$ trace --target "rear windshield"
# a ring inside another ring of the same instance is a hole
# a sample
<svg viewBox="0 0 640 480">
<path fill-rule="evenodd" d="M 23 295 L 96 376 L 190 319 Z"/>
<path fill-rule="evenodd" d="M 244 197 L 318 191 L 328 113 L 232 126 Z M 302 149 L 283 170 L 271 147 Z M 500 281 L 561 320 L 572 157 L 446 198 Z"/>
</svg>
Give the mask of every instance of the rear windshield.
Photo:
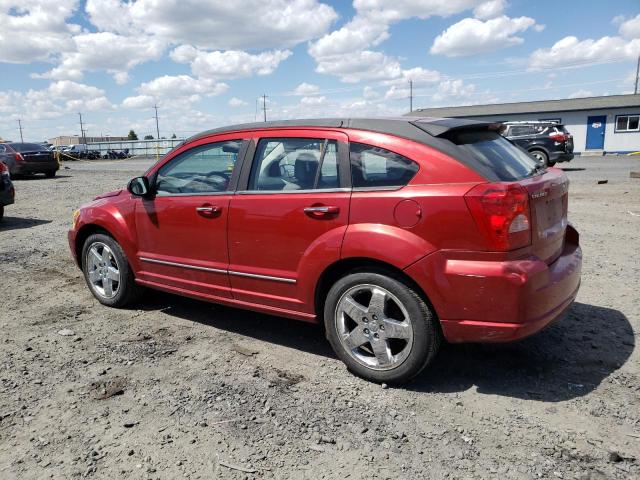
<svg viewBox="0 0 640 480">
<path fill-rule="evenodd" d="M 495 131 L 478 130 L 453 132 L 447 136 L 451 141 L 469 153 L 479 162 L 494 173 L 502 181 L 515 181 L 531 175 L 536 172 L 536 161 L 527 153 L 507 140 Z"/>
<path fill-rule="evenodd" d="M 41 145 L 30 143 L 12 143 L 11 146 L 13 149 L 19 152 L 40 151 L 47 150 Z"/>
</svg>

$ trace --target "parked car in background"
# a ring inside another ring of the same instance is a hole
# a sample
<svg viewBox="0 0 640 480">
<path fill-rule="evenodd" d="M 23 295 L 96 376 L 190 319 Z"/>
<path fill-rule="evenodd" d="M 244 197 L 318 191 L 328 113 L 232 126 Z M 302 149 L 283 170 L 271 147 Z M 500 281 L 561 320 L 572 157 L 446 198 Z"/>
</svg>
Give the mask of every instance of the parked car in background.
<svg viewBox="0 0 640 480">
<path fill-rule="evenodd" d="M 196 135 L 168 154 L 142 176 L 131 180 L 127 189 L 106 193 L 74 212 L 69 238 L 70 249 L 93 295 L 106 306 L 123 307 L 136 299 L 141 286 L 309 322 L 323 322 L 327 338 L 341 360 L 356 374 L 377 382 L 401 382 L 418 374 L 434 357 L 443 338 L 451 342 L 500 342 L 516 340 L 535 333 L 563 315 L 575 298 L 580 282 L 582 257 L 577 230 L 567 223 L 568 179 L 562 171 L 545 168 L 498 133 L 500 125 L 460 119 L 417 119 L 330 119 L 263 123 L 226 127 Z"/>
<path fill-rule="evenodd" d="M 48 177 L 54 177 L 59 167 L 59 165 L 54 153 L 41 145 L 33 143 L 17 143 L 13 142 L 9 143 L 0 144 L 0 161 L 2 161 L 8 166 L 11 176 L 43 173 Z"/>
<path fill-rule="evenodd" d="M 504 128 L 502 133 L 505 137 L 524 149 L 532 155 L 541 163 L 548 166 L 553 166 L 557 162 L 568 162 L 574 158 L 573 150 L 574 148 L 573 137 L 562 124 L 553 122 L 537 121 L 519 121 L 517 122 L 503 122 Z"/>
<path fill-rule="evenodd" d="M 0 222 L 4 216 L 4 210 L 5 206 L 9 205 L 14 203 L 15 194 L 15 190 L 10 177 L 9 170 L 7 166 L 4 162 L 0 161 Z"/>
</svg>

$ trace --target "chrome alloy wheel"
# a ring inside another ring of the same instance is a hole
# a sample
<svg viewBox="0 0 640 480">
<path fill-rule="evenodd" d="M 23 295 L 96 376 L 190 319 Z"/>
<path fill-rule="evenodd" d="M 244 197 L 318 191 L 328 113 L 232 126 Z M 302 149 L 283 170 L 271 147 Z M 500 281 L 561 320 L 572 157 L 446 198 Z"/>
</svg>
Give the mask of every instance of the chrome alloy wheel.
<svg viewBox="0 0 640 480">
<path fill-rule="evenodd" d="M 375 370 L 388 370 L 396 367 L 406 360 L 410 353 L 413 343 L 413 328 L 407 310 L 400 300 L 388 290 L 379 286 L 370 284 L 363 284 L 352 287 L 341 296 L 335 311 L 335 324 L 338 336 L 345 350 L 358 362 L 368 368 Z"/>
<path fill-rule="evenodd" d="M 545 154 L 541 152 L 536 150 L 536 151 L 531 152 L 531 155 L 540 163 L 546 164 L 546 158 Z"/>
<path fill-rule="evenodd" d="M 94 242 L 87 251 L 87 256 L 85 260 L 87 267 L 87 274 L 92 290 L 102 297 L 109 299 L 114 297 L 118 292 L 120 285 L 120 269 L 116 258 L 112 251 L 106 244 L 99 242 Z"/>
</svg>

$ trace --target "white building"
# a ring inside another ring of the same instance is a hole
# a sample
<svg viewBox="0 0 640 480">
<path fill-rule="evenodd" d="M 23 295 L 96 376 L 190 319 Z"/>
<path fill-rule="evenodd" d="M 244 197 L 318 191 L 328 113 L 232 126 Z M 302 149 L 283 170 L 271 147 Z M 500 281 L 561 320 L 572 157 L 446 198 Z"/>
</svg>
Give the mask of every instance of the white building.
<svg viewBox="0 0 640 480">
<path fill-rule="evenodd" d="M 454 107 L 430 108 L 415 110 L 407 115 L 423 117 L 458 117 L 480 119 L 494 122 L 544 120 L 555 120 L 563 124 L 574 137 L 575 153 L 589 152 L 626 153 L 640 150 L 640 95 L 616 95 L 560 100 L 554 100 Z"/>
</svg>

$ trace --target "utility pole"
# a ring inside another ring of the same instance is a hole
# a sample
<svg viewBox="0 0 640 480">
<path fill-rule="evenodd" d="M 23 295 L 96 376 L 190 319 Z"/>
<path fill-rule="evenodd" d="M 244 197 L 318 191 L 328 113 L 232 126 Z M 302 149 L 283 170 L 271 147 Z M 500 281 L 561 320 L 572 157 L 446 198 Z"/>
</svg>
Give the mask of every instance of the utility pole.
<svg viewBox="0 0 640 480">
<path fill-rule="evenodd" d="M 640 56 L 639 54 L 638 59 L 636 73 L 635 85 L 634 94 L 638 94 L 639 79 L 640 71 Z"/>
<path fill-rule="evenodd" d="M 409 94 L 410 105 L 410 112 L 414 111 L 413 110 L 413 83 L 411 78 L 409 81 L 410 95 Z"/>
<path fill-rule="evenodd" d="M 23 132 L 22 128 L 21 121 L 22 120 L 18 119 L 19 128 L 20 132 L 21 143 L 24 143 L 23 136 Z"/>
<path fill-rule="evenodd" d="M 157 134 L 157 140 L 161 139 L 160 138 L 159 130 L 158 115 L 158 109 L 157 105 L 154 105 L 155 113 L 156 126 Z"/>
<path fill-rule="evenodd" d="M 268 121 L 267 120 L 267 115 L 266 102 L 266 98 L 267 98 L 266 94 L 264 94 L 262 95 L 263 103 L 263 112 L 264 122 Z"/>
<path fill-rule="evenodd" d="M 84 128 L 83 126 L 82 115 L 81 113 L 78 113 L 79 117 L 81 131 L 81 135 L 83 143 L 84 144 L 86 144 L 86 140 Z"/>
</svg>

